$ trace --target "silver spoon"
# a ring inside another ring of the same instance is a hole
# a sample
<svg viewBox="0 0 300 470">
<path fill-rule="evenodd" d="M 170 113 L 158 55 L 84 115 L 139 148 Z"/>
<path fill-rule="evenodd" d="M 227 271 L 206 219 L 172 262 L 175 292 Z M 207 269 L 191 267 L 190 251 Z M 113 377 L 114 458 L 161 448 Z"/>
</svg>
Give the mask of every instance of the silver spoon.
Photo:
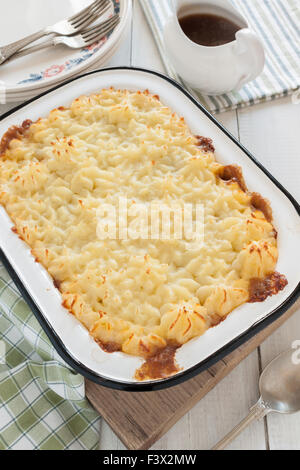
<svg viewBox="0 0 300 470">
<path fill-rule="evenodd" d="M 256 420 L 262 419 L 263 417 L 272 412 L 284 414 L 291 414 L 300 411 L 300 365 L 299 354 L 294 350 L 290 350 L 283 353 L 273 360 L 265 369 L 261 375 L 259 385 L 261 396 L 258 402 L 250 411 L 249 415 L 239 424 L 223 439 L 211 450 L 221 450 L 228 446 L 249 424 Z"/>
</svg>

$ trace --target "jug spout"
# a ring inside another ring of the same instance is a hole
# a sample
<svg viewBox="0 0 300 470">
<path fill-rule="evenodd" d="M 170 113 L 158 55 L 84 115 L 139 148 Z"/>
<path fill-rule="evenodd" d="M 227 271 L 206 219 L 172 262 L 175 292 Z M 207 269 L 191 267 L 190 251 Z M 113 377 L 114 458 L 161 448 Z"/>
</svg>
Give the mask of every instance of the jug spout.
<svg viewBox="0 0 300 470">
<path fill-rule="evenodd" d="M 240 89 L 243 85 L 256 78 L 263 70 L 265 62 L 265 52 L 261 41 L 255 33 L 247 28 L 239 30 L 236 34 L 235 52 L 237 57 L 237 66 L 241 74 L 241 77 L 235 89 Z"/>
</svg>

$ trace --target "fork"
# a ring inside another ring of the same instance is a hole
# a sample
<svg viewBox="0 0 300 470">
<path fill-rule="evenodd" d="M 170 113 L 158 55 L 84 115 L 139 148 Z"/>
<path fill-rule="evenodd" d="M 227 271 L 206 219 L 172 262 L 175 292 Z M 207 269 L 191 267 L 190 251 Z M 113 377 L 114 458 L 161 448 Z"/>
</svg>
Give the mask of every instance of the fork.
<svg viewBox="0 0 300 470">
<path fill-rule="evenodd" d="M 50 47 L 62 44 L 75 49 L 85 47 L 100 39 L 110 32 L 110 31 L 116 27 L 120 20 L 119 14 L 115 14 L 115 15 L 103 22 L 99 24 L 89 28 L 74 36 L 57 36 L 50 39 L 46 41 L 39 45 L 34 46 L 25 48 L 12 56 L 9 60 L 10 61 Z"/>
<path fill-rule="evenodd" d="M 63 20 L 36 33 L 30 35 L 25 38 L 2 47 L 0 47 L 0 65 L 4 62 L 18 51 L 32 42 L 34 42 L 43 37 L 51 34 L 69 36 L 79 32 L 84 29 L 92 23 L 96 17 L 105 12 L 111 5 L 110 0 L 96 0 L 78 13 L 67 19 Z"/>
</svg>

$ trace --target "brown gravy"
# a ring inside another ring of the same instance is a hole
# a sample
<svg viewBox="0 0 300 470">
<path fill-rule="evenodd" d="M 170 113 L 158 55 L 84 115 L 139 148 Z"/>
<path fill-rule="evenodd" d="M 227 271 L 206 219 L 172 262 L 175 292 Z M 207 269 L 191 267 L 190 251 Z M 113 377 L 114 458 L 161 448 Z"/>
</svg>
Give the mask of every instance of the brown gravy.
<svg viewBox="0 0 300 470">
<path fill-rule="evenodd" d="M 198 135 L 196 135 L 197 142 L 197 146 L 198 146 L 205 152 L 210 152 L 214 153 L 215 151 L 215 147 L 214 147 L 212 139 Z"/>
<path fill-rule="evenodd" d="M 57 288 L 59 290 L 62 283 L 62 282 L 56 279 L 53 279 L 53 283 L 56 289 Z"/>
<path fill-rule="evenodd" d="M 101 348 L 104 352 L 110 353 L 117 352 L 121 351 L 121 347 L 120 344 L 113 342 L 108 342 L 106 343 L 99 340 L 96 340 L 97 343 Z"/>
<path fill-rule="evenodd" d="M 275 295 L 280 291 L 284 289 L 288 282 L 284 275 L 277 273 L 279 272 L 275 272 L 263 279 L 251 279 L 249 289 L 249 303 L 259 302 L 263 302 L 266 298 L 270 296 Z"/>
<path fill-rule="evenodd" d="M 247 192 L 247 187 L 245 181 L 243 177 L 242 169 L 237 165 L 226 165 L 228 166 L 224 166 L 219 170 L 218 174 L 219 178 L 228 183 L 237 182 L 240 187 L 242 191 Z"/>
<path fill-rule="evenodd" d="M 272 209 L 269 202 L 265 199 L 258 193 L 252 193 L 251 196 L 251 204 L 256 210 L 260 210 L 264 215 L 267 221 L 270 222 L 273 220 Z"/>
<path fill-rule="evenodd" d="M 159 351 L 156 355 L 149 357 L 135 373 L 135 378 L 140 381 L 146 380 L 150 380 L 161 379 L 166 378 L 176 373 L 180 370 L 178 365 L 176 364 L 175 355 L 178 346 L 174 345 L 168 345 L 167 347 Z"/>
<path fill-rule="evenodd" d="M 199 45 L 208 46 L 219 46 L 234 41 L 236 32 L 241 29 L 238 25 L 227 19 L 221 16 L 212 14 L 203 14 L 199 13 L 197 14 L 190 14 L 179 18 L 179 22 L 182 29 L 188 38 Z"/>
<path fill-rule="evenodd" d="M 8 130 L 4 135 L 0 143 L 0 155 L 4 153 L 8 149 L 10 142 L 14 139 L 19 139 L 24 135 L 26 134 L 32 123 L 32 121 L 28 119 L 23 122 L 21 126 L 13 126 L 10 128 Z"/>
</svg>

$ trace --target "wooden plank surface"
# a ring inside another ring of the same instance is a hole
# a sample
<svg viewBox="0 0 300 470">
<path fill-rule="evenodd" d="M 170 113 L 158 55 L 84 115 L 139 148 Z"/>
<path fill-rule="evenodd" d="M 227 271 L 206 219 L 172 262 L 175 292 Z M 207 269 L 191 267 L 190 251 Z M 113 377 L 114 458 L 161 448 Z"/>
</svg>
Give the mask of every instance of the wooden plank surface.
<svg viewBox="0 0 300 470">
<path fill-rule="evenodd" d="M 288 312 L 279 319 L 235 351 L 212 367 L 190 380 L 169 389 L 160 391 L 137 393 L 112 390 L 99 386 L 92 382 L 86 380 L 86 396 L 94 407 L 106 421 L 128 449 L 136 450 L 149 448 L 219 382 L 231 371 L 289 318 L 293 315 L 300 306 L 298 301 Z"/>
</svg>

